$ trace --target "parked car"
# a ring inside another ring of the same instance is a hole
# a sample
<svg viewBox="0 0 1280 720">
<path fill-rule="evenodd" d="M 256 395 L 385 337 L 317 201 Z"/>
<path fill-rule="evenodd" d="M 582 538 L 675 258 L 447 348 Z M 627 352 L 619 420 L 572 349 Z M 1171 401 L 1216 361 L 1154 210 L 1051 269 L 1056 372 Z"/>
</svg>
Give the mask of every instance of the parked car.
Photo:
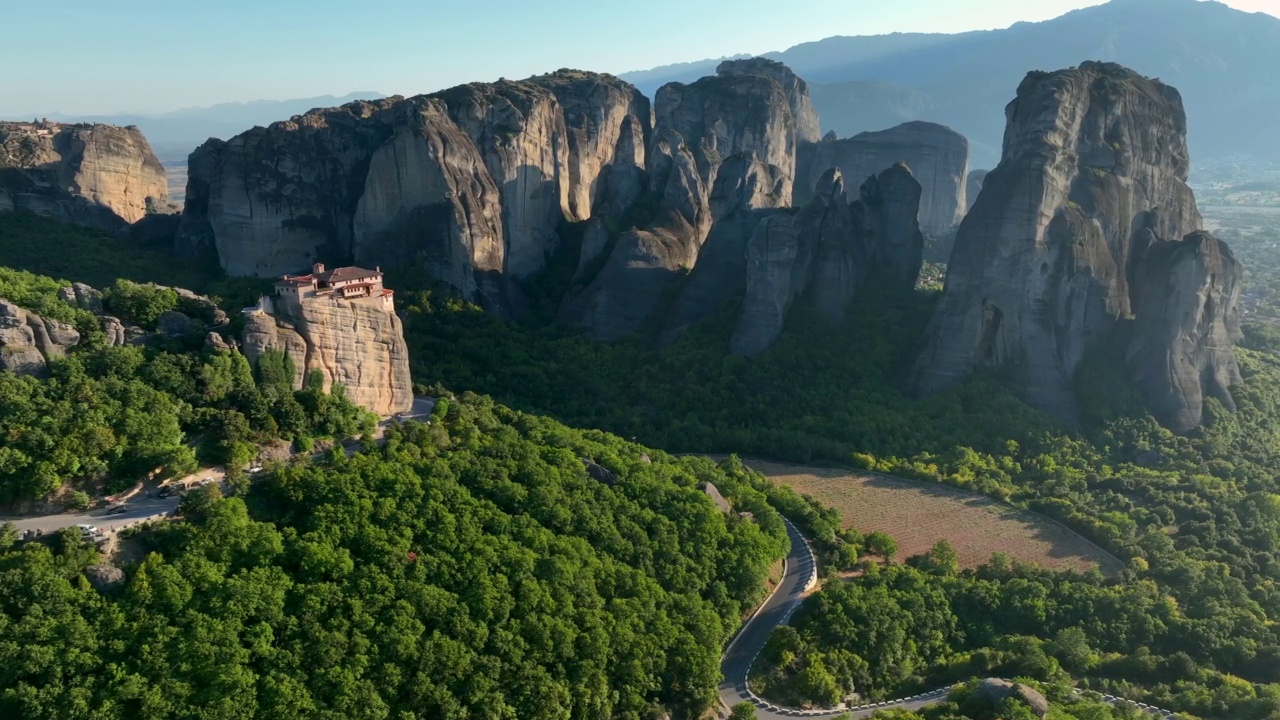
<svg viewBox="0 0 1280 720">
<path fill-rule="evenodd" d="M 79 524 L 74 527 L 79 528 L 83 539 L 90 539 L 102 535 L 101 531 L 94 526 L 87 524 Z"/>
</svg>

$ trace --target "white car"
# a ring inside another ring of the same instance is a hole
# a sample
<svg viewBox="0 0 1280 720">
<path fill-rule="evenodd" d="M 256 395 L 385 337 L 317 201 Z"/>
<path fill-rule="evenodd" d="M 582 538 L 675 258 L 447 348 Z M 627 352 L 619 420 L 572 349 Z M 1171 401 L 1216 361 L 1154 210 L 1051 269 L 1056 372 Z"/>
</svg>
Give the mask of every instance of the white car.
<svg viewBox="0 0 1280 720">
<path fill-rule="evenodd" d="M 86 539 L 101 535 L 101 531 L 94 526 L 86 524 L 79 524 L 75 526 L 81 531 L 82 537 Z"/>
</svg>

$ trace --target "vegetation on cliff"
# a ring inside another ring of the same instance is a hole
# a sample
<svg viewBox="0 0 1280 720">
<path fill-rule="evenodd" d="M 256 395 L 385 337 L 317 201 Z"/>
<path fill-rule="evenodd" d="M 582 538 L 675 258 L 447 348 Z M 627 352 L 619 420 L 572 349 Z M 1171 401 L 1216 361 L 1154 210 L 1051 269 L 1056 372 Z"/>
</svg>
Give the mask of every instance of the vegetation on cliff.
<svg viewBox="0 0 1280 720">
<path fill-rule="evenodd" d="M 255 373 L 243 354 L 203 348 L 203 337 L 158 339 L 145 346 L 105 346 L 96 317 L 57 298 L 57 290 L 69 283 L 0 267 L 0 296 L 86 329 L 83 342 L 65 358 L 51 360 L 47 379 L 0 372 L 0 504 L 44 498 L 66 484 L 96 489 L 101 481 L 108 491 L 119 491 L 147 478 L 181 475 L 194 470 L 198 455 L 211 462 L 242 468 L 257 452 L 258 443 L 281 437 L 308 445 L 313 438 L 349 438 L 372 429 L 373 418 L 347 401 L 341 389 L 327 395 L 314 380 L 297 393 L 292 389 L 293 369 L 281 352 L 262 359 Z M 175 307 L 176 293 L 120 281 L 105 295 L 109 308 L 132 320 L 154 324 L 161 311 Z"/>
<path fill-rule="evenodd" d="M 577 431 L 466 395 L 438 403 L 429 426 L 413 422 L 391 430 L 384 448 L 280 468 L 242 498 L 188 497 L 184 523 L 163 523 L 134 537 L 147 553 L 118 588 L 99 594 L 81 573 L 98 558 L 72 537 L 0 551 L 0 716 L 19 718 L 253 717 L 502 719 L 656 718 L 668 710 L 694 718 L 714 702 L 721 648 L 748 608 L 762 597 L 768 569 L 788 548 L 784 523 L 761 491 L 702 458 L 671 458 L 597 431 Z M 722 513 L 696 485 L 712 481 L 749 519 Z M 588 476 L 582 458 L 593 460 L 613 475 L 612 487 Z"/>
</svg>

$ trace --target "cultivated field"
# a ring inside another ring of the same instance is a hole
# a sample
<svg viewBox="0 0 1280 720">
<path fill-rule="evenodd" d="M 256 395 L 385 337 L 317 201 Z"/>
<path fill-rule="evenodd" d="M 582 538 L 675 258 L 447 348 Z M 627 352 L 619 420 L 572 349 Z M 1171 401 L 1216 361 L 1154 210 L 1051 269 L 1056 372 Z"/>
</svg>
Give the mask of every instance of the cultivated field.
<svg viewBox="0 0 1280 720">
<path fill-rule="evenodd" d="M 748 467 L 840 511 L 845 524 L 863 532 L 884 531 L 896 539 L 900 548 L 898 561 L 926 551 L 939 540 L 946 539 L 954 546 L 963 567 L 974 567 L 988 560 L 994 552 L 1004 552 L 1017 560 L 1056 569 L 1086 570 L 1098 566 L 1107 574 L 1121 570 L 1121 563 L 1070 530 L 1036 514 L 1021 512 L 988 498 L 944 486 L 899 479 L 878 474 L 791 465 L 744 459 Z"/>
</svg>

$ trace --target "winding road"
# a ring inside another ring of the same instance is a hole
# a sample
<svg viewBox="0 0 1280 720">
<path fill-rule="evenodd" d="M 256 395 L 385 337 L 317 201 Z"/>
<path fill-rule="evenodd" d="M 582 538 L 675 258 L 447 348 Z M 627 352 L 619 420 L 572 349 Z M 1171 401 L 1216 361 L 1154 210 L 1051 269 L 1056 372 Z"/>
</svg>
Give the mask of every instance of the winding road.
<svg viewBox="0 0 1280 720">
<path fill-rule="evenodd" d="M 783 576 L 776 588 L 746 623 L 724 652 L 721 664 L 722 680 L 718 689 L 721 702 L 726 711 L 745 701 L 756 707 L 755 717 L 759 720 L 779 720 L 783 718 L 810 717 L 817 718 L 843 716 L 856 720 L 869 718 L 878 712 L 893 709 L 916 710 L 945 701 L 952 690 L 948 687 L 908 698 L 845 709 L 819 710 L 802 710 L 775 706 L 749 691 L 747 681 L 751 668 L 775 627 L 786 623 L 816 584 L 817 576 L 816 560 L 809 543 L 791 521 L 785 519 L 791 546 L 790 552 L 785 559 Z M 1143 712 L 1165 720 L 1175 720 L 1175 713 L 1143 703 L 1133 703 Z M 1096 699 L 1109 704 L 1130 703 L 1123 698 L 1109 695 L 1094 695 Z"/>
<path fill-rule="evenodd" d="M 761 720 L 801 717 L 832 717 L 844 714 L 851 718 L 869 718 L 876 712 L 892 708 L 914 710 L 936 703 L 946 698 L 950 690 L 944 689 L 906 700 L 883 703 L 867 708 L 830 710 L 798 710 L 774 706 L 748 691 L 747 678 L 752 666 L 774 628 L 786 623 L 816 583 L 816 561 L 809 543 L 788 519 L 786 523 L 792 549 L 786 558 L 783 577 L 774 591 L 747 622 L 729 646 L 722 658 L 721 669 L 723 679 L 719 687 L 719 694 L 724 707 L 730 709 L 740 702 L 749 702 L 756 706 L 756 717 Z"/>
</svg>

